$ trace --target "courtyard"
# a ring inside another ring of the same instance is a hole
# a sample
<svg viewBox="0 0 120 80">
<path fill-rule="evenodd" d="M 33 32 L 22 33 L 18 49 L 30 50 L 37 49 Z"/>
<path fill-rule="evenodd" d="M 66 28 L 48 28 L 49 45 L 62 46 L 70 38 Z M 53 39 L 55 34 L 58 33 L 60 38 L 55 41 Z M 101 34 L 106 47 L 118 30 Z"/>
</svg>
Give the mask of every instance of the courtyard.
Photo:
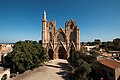
<svg viewBox="0 0 120 80">
<path fill-rule="evenodd" d="M 22 74 L 16 76 L 16 77 L 8 79 L 11 80 L 70 80 L 67 74 L 67 71 L 66 71 L 68 64 L 67 60 L 61 59 L 55 59 L 57 60 L 52 60 L 46 63 L 46 65 L 36 68 L 33 70 L 32 71 L 30 70 L 27 71 Z"/>
</svg>

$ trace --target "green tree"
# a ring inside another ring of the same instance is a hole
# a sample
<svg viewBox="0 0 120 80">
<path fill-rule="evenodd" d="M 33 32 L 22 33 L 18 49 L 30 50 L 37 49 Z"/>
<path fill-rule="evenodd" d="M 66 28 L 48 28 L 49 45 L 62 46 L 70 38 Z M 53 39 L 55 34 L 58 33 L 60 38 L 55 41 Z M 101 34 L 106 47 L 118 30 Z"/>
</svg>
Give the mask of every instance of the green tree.
<svg viewBox="0 0 120 80">
<path fill-rule="evenodd" d="M 75 80 L 92 80 L 93 75 L 92 74 L 95 69 L 98 69 L 96 68 L 97 62 L 96 54 L 94 53 L 93 53 L 89 55 L 88 56 L 85 52 L 84 54 L 84 51 L 77 51 L 74 56 L 74 62 L 69 62 L 72 63 L 72 67 L 75 69 L 73 69 L 74 71 L 73 75 L 74 75 Z"/>
<path fill-rule="evenodd" d="M 68 61 L 72 66 L 74 64 L 75 58 L 75 48 L 74 50 L 73 46 L 71 46 L 70 55 L 69 59 L 68 57 Z"/>
<path fill-rule="evenodd" d="M 70 58 L 72 62 L 74 62 L 75 52 L 74 48 L 72 47 L 71 51 L 70 52 Z"/>
<path fill-rule="evenodd" d="M 16 43 L 15 44 L 13 48 L 13 50 L 7 57 L 6 55 L 7 59 L 6 57 L 6 62 L 8 61 L 7 58 L 11 61 L 11 70 L 14 71 L 14 70 L 21 73 L 21 72 L 25 72 L 24 71 L 32 69 L 39 66 L 44 63 L 47 59 L 48 57 L 46 53 L 46 50 L 41 46 L 43 45 L 41 45 L 35 41 L 31 41 L 27 40 L 25 41 L 19 41 Z"/>
<path fill-rule="evenodd" d="M 100 45 L 101 43 L 100 39 L 96 39 L 95 38 L 94 43 Z"/>
<path fill-rule="evenodd" d="M 120 51 L 120 38 L 117 38 L 113 40 L 113 42 L 114 48 L 113 46 L 114 50 Z"/>
<path fill-rule="evenodd" d="M 87 75 L 91 72 L 91 68 L 89 64 L 85 61 L 82 59 L 78 59 L 80 60 L 76 60 L 75 65 L 75 71 L 74 76 L 75 74 L 75 80 L 88 80 L 87 77 Z"/>
<path fill-rule="evenodd" d="M 106 50 L 106 51 L 110 51 L 114 49 L 114 47 L 117 47 L 115 46 L 114 46 L 113 42 L 107 41 L 109 42 L 102 42 L 102 45 L 100 45 L 100 48 L 102 48 Z"/>
<path fill-rule="evenodd" d="M 39 44 L 42 44 L 42 40 L 39 40 Z"/>
</svg>

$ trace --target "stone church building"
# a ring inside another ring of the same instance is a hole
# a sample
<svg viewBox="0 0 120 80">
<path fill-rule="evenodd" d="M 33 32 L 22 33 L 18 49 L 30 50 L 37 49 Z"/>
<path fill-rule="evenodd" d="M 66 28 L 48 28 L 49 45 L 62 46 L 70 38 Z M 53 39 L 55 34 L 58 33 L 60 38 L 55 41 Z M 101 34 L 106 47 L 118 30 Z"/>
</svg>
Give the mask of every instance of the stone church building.
<svg viewBox="0 0 120 80">
<path fill-rule="evenodd" d="M 56 23 L 55 19 L 54 21 L 48 21 L 46 18 L 46 13 L 45 10 L 43 14 L 42 27 L 42 43 L 43 47 L 47 49 L 48 54 L 51 60 L 52 59 L 67 59 L 69 57 L 70 53 L 71 47 L 73 47 L 75 51 L 78 50 L 80 50 L 80 31 L 75 21 L 71 19 L 68 21 L 66 21 L 65 25 L 65 29 L 59 28 L 60 29 L 56 29 Z"/>
</svg>

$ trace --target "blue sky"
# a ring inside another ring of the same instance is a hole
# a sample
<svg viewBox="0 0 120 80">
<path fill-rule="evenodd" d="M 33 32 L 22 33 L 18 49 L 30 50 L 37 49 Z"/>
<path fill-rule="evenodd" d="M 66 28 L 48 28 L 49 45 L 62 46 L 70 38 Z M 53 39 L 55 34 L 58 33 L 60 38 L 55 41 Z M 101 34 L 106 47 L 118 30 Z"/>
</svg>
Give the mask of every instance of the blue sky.
<svg viewBox="0 0 120 80">
<path fill-rule="evenodd" d="M 35 40 L 37 41 L 41 39 L 42 19 L 44 9 L 47 13 L 47 20 L 52 20 L 56 19 L 57 24 L 57 28 L 62 27 L 64 28 L 65 22 L 65 21 L 71 19 L 69 18 L 73 18 L 73 20 L 75 20 L 81 31 L 81 41 L 85 41 L 83 42 L 90 41 L 94 41 L 94 39 L 98 38 L 102 41 L 106 41 L 111 40 L 115 38 L 119 38 L 120 36 L 120 0 L 0 0 L 0 42 L 15 42 L 21 40 Z"/>
</svg>

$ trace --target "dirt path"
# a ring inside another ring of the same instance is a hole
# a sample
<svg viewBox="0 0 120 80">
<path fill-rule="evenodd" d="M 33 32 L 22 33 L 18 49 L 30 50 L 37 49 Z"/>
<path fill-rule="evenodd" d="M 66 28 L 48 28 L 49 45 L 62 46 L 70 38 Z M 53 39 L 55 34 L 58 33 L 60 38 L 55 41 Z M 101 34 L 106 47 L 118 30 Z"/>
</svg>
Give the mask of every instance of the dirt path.
<svg viewBox="0 0 120 80">
<path fill-rule="evenodd" d="M 46 66 L 44 66 L 37 68 L 32 71 L 27 71 L 24 73 L 15 77 L 16 78 L 9 79 L 12 80 L 71 80 L 67 78 L 69 77 L 67 76 L 66 75 L 66 69 L 68 64 L 67 60 L 57 59 L 58 60 L 53 60 L 48 62 Z"/>
</svg>

